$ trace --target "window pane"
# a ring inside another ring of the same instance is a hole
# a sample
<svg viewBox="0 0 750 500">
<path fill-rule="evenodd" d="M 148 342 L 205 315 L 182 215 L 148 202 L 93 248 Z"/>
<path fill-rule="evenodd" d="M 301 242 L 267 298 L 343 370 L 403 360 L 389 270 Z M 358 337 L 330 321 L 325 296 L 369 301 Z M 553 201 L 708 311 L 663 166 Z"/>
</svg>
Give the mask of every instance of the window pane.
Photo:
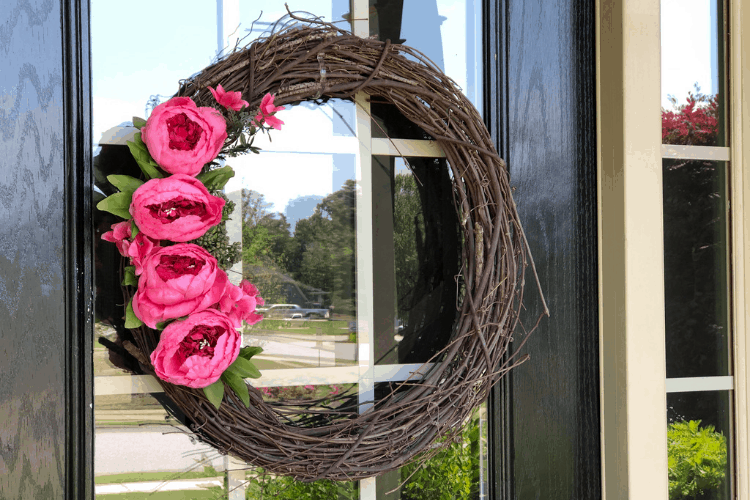
<svg viewBox="0 0 750 500">
<path fill-rule="evenodd" d="M 482 53 L 481 36 L 481 7 L 475 2 L 464 0 L 370 0 L 370 33 L 377 36 L 379 40 L 408 45 L 422 52 L 439 68 L 452 78 L 477 109 L 481 110 Z M 428 139 L 427 134 L 403 118 L 392 105 L 374 102 L 371 109 L 373 118 L 372 137 L 383 137 L 417 139 Z"/>
<path fill-rule="evenodd" d="M 144 117 L 153 106 L 148 103 L 152 97 L 165 99 L 177 92 L 179 80 L 188 77 L 209 64 L 216 55 L 216 2 L 191 2 L 188 9 L 182 0 L 159 1 L 137 0 L 128 3 L 125 9 L 120 3 L 94 0 L 91 5 L 93 140 L 95 147 L 104 132 L 114 126 L 130 121 L 133 116 Z M 138 33 L 149 33 L 145 37 Z"/>
<path fill-rule="evenodd" d="M 482 404 L 467 420 L 456 441 L 442 450 L 420 467 L 418 461 L 413 462 L 397 471 L 391 472 L 377 478 L 377 500 L 432 500 L 446 498 L 457 500 L 487 499 L 487 420 L 486 405 Z"/>
<path fill-rule="evenodd" d="M 707 146 L 727 146 L 725 135 L 724 49 L 723 2 L 719 0 L 661 0 L 662 97 L 663 143 L 668 144 L 685 144 Z"/>
<path fill-rule="evenodd" d="M 289 368 L 293 367 L 350 365 L 356 363 L 356 336 L 350 325 L 356 321 L 355 232 L 356 208 L 355 156 L 351 154 L 320 154 L 312 155 L 263 151 L 260 155 L 235 158 L 231 163 L 237 174 L 226 188 L 229 197 L 241 197 L 242 223 L 242 277 L 257 285 L 266 302 L 261 311 L 267 318 L 246 330 L 246 342 L 262 346 L 265 351 L 257 358 L 262 368 Z"/>
<path fill-rule="evenodd" d="M 167 415 L 162 403 L 170 404 L 163 394 L 140 394 L 134 395 L 100 396 L 96 397 L 96 454 L 95 469 L 97 498 L 111 498 L 104 495 L 130 491 L 119 498 L 134 498 L 140 492 L 144 496 L 156 493 L 153 498 L 161 498 L 157 492 L 176 492 L 164 498 L 226 498 L 226 469 L 241 469 L 239 481 L 246 481 L 247 498 L 258 499 L 269 497 L 294 500 L 301 498 L 327 500 L 331 498 L 358 499 L 358 482 L 339 483 L 327 481 L 303 483 L 290 478 L 267 474 L 261 469 L 248 466 L 222 455 L 212 447 L 196 440 L 182 423 Z M 347 418 L 346 414 L 357 415 L 357 384 L 330 384 L 287 387 L 262 387 L 258 389 L 268 404 L 275 405 L 280 415 L 295 413 L 292 417 L 297 425 L 322 425 L 326 416 L 315 413 L 336 410 L 335 419 Z"/>
<path fill-rule="evenodd" d="M 412 363 L 425 362 L 446 345 L 457 317 L 458 285 L 455 277 L 459 274 L 460 260 L 459 231 L 449 171 L 445 160 L 424 158 L 399 158 L 378 156 L 373 158 L 373 218 L 374 264 L 378 271 L 374 277 L 375 287 L 375 358 L 377 364 Z"/>
<path fill-rule="evenodd" d="M 710 392 L 671 393 L 667 395 L 669 478 L 670 500 L 677 500 L 699 498 L 709 500 L 720 500 L 732 498 L 731 494 L 732 486 L 730 477 L 732 451 L 731 446 L 731 411 L 730 407 L 731 393 L 727 391 Z"/>
<path fill-rule="evenodd" d="M 663 160 L 665 301 L 667 378 L 710 376 L 731 375 L 729 324 L 727 263 L 726 162 L 670 160 Z"/>
</svg>

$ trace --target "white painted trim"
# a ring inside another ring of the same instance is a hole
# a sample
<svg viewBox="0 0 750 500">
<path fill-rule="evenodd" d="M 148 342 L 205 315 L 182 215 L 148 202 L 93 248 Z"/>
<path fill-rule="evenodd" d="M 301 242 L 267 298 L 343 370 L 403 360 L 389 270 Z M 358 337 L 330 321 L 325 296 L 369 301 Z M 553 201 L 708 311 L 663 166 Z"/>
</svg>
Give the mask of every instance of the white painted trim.
<svg viewBox="0 0 750 500">
<path fill-rule="evenodd" d="M 249 384 L 255 387 L 267 387 L 359 383 L 359 366 L 350 366 L 348 367 L 332 367 L 289 369 L 263 370 L 261 378 L 255 379 L 246 379 Z M 132 394 L 159 393 L 164 392 L 155 377 L 151 375 L 123 375 L 119 376 L 100 376 L 94 377 L 94 396 Z M 374 382 L 396 382 L 421 379 L 434 364 L 378 365 L 374 366 Z"/>
<path fill-rule="evenodd" d="M 734 390 L 734 377 L 730 376 L 716 376 L 714 377 L 698 377 L 670 378 L 666 379 L 666 393 L 694 392 Z"/>
<path fill-rule="evenodd" d="M 661 147 L 662 158 L 668 158 L 694 160 L 730 161 L 730 147 L 724 147 L 689 146 L 681 145 L 677 145 L 663 144 Z"/>
<path fill-rule="evenodd" d="M 737 500 L 750 500 L 750 338 L 747 331 L 750 326 L 750 309 L 747 304 L 750 293 L 750 252 L 747 248 L 750 243 L 750 179 L 748 175 L 750 152 L 750 15 L 743 0 L 729 0 L 730 37 L 729 42 L 729 108 L 731 139 L 730 193 L 731 209 L 731 252 L 733 308 L 732 312 L 734 361 L 734 450 L 735 494 Z"/>
<path fill-rule="evenodd" d="M 602 455 L 602 496 L 608 500 L 642 499 L 668 500 L 668 485 L 663 260 L 663 223 L 660 95 L 660 0 L 598 0 L 597 5 L 597 101 L 599 213 L 600 392 Z"/>
<path fill-rule="evenodd" d="M 440 147 L 437 142 L 428 140 L 391 139 L 381 138 L 372 138 L 372 154 L 386 156 L 411 157 L 445 158 L 445 154 Z"/>
</svg>

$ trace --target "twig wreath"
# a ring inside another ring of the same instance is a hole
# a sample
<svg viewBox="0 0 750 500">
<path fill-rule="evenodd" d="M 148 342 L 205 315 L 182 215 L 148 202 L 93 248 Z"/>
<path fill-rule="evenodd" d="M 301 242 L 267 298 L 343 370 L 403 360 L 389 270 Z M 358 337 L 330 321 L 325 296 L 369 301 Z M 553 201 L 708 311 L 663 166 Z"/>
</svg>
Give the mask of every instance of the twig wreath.
<svg viewBox="0 0 750 500">
<path fill-rule="evenodd" d="M 289 475 L 303 481 L 364 479 L 398 469 L 414 458 L 427 460 L 458 435 L 463 423 L 503 374 L 526 359 L 505 355 L 519 322 L 526 266 L 531 265 L 537 288 L 541 290 L 511 192 L 507 171 L 478 112 L 448 77 L 417 50 L 385 41 L 359 38 L 330 24 L 291 17 L 300 22 L 261 38 L 242 50 L 237 50 L 183 82 L 175 98 L 157 107 L 147 123 L 135 123 L 145 136 L 130 147 L 147 180 L 114 179 L 122 199 L 113 212 L 127 219 L 107 236 L 123 248 L 123 290 L 128 306 L 126 318 L 136 343 L 125 345 L 146 370 L 157 375 L 166 394 L 183 413 L 192 432 L 211 445 L 274 474 Z M 277 105 L 334 98 L 351 100 L 358 91 L 387 102 L 435 139 L 443 149 L 452 172 L 454 201 L 462 235 L 462 263 L 459 314 L 447 346 L 430 360 L 433 364 L 423 377 L 394 384 L 389 393 L 358 414 L 356 397 L 338 395 L 335 402 L 264 401 L 261 393 L 242 379 L 259 375 L 249 359 L 258 351 L 243 347 L 236 327 L 261 320 L 254 310 L 263 292 L 244 281 L 241 286 L 222 284 L 226 277 L 203 248 L 187 241 L 196 239 L 202 227 L 220 223 L 223 202 L 208 192 L 223 187 L 231 173 L 214 162 L 215 156 L 252 149 L 243 136 L 277 125 Z M 199 123 L 201 131 L 221 126 L 226 121 L 228 134 L 203 140 L 200 131 L 188 122 Z M 196 292 L 180 280 L 202 273 L 204 289 Z M 181 296 L 173 310 L 163 305 L 163 296 Z M 211 362 L 230 352 L 225 362 Z M 178 104 L 193 112 L 170 109 Z M 166 291 L 165 283 L 181 281 Z M 195 155 L 191 165 L 184 158 Z"/>
</svg>

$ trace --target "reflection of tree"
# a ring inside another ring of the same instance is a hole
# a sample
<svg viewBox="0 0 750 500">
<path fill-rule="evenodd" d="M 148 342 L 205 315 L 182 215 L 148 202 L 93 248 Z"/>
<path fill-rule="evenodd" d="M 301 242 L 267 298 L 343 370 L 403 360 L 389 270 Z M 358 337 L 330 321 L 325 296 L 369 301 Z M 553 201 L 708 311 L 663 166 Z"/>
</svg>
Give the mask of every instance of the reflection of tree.
<svg viewBox="0 0 750 500">
<path fill-rule="evenodd" d="M 328 196 L 318 203 L 312 215 L 297 222 L 293 237 L 290 232 L 291 226 L 283 214 L 269 212 L 270 204 L 266 202 L 262 194 L 249 190 L 243 190 L 243 274 L 257 285 L 268 303 L 286 302 L 284 282 L 290 277 L 307 286 L 328 292 L 326 305 L 333 305 L 337 313 L 354 314 L 354 260 L 355 240 L 354 231 L 355 209 L 355 181 L 349 180 L 341 189 Z"/>
<path fill-rule="evenodd" d="M 673 106 L 673 110 L 662 109 L 662 140 L 664 144 L 692 145 L 697 146 L 716 146 L 719 138 L 719 96 L 702 94 L 696 83 L 694 95 L 691 91 L 686 100 L 686 104 L 680 105 L 674 97 L 670 95 L 670 100 Z"/>
<path fill-rule="evenodd" d="M 354 278 L 355 254 L 355 180 L 347 180 L 342 188 L 323 199 L 317 206 L 313 215 L 296 223 L 295 236 L 299 246 L 299 269 L 294 278 L 308 285 L 331 292 L 329 301 L 337 313 L 346 314 L 353 314 L 355 310 L 354 298 L 355 284 Z"/>
<path fill-rule="evenodd" d="M 273 214 L 268 211 L 272 204 L 266 202 L 263 195 L 254 191 L 243 189 L 242 194 L 243 239 L 242 250 L 243 275 L 257 286 L 268 303 L 286 302 L 285 297 L 284 275 L 288 270 L 290 259 L 297 253 L 295 249 L 296 243 L 289 232 L 289 225 L 282 214 Z"/>
</svg>

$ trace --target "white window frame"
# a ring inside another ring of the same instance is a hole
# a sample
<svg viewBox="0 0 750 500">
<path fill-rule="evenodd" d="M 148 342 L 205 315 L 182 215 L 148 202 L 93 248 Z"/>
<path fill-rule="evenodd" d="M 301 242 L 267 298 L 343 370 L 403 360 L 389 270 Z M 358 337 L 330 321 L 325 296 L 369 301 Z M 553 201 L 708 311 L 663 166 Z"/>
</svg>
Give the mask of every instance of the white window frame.
<svg viewBox="0 0 750 500">
<path fill-rule="evenodd" d="M 740 0 L 728 0 L 729 29 L 728 64 L 731 148 L 680 147 L 660 144 L 660 0 L 598 0 L 597 5 L 597 75 L 598 89 L 600 276 L 601 416 L 603 499 L 667 499 L 666 393 L 692 390 L 733 390 L 733 427 L 734 499 L 750 500 L 750 341 L 747 330 L 750 325 L 750 248 L 750 180 L 747 161 L 750 156 L 750 12 Z M 686 158 L 730 161 L 729 189 L 730 223 L 733 376 L 666 380 L 665 356 L 663 259 L 662 157 Z"/>
</svg>

